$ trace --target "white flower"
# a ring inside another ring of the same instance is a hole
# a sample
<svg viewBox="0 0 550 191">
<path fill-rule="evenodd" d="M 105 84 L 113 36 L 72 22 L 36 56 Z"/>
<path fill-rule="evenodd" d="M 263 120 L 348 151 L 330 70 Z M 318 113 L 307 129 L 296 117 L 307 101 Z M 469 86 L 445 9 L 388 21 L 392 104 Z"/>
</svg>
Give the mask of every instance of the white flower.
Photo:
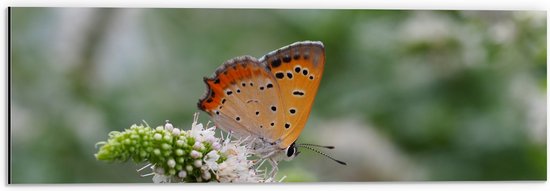
<svg viewBox="0 0 550 191">
<path fill-rule="evenodd" d="M 214 126 L 206 129 L 204 129 L 202 124 L 197 122 L 198 120 L 198 114 L 197 112 L 194 116 L 194 120 L 192 124 L 192 127 L 190 133 L 192 137 L 194 137 L 197 142 L 202 142 L 200 143 L 207 141 L 211 143 L 212 143 L 218 140 L 214 135 L 215 135 L 215 130 L 216 128 Z"/>
<path fill-rule="evenodd" d="M 167 164 L 168 166 L 173 168 L 174 167 L 176 166 L 176 161 L 173 159 L 169 159 L 167 162 Z"/>
<path fill-rule="evenodd" d="M 214 142 L 212 145 L 212 147 L 216 150 L 220 150 L 221 148 L 221 144 L 218 142 Z"/>
<path fill-rule="evenodd" d="M 198 118 L 198 114 L 195 114 L 194 116 L 194 120 L 192 124 L 191 131 L 190 129 L 190 134 L 191 136 L 196 138 L 196 139 L 202 136 L 201 134 L 204 129 L 202 124 L 201 123 L 197 123 Z"/>
<path fill-rule="evenodd" d="M 253 162 L 248 160 L 248 156 L 252 154 L 250 150 L 240 143 L 242 142 L 237 140 L 237 141 L 234 140 L 229 142 L 224 143 L 221 150 L 227 156 L 227 160 L 218 165 L 217 174 L 220 182 L 224 183 L 231 182 L 269 182 L 273 179 L 257 172 Z"/>
<path fill-rule="evenodd" d="M 204 159 L 205 164 L 211 169 L 214 170 L 218 170 L 218 166 L 217 161 L 219 160 L 220 156 L 218 153 L 218 151 L 213 150 L 208 153 Z"/>
<path fill-rule="evenodd" d="M 156 141 L 157 139 L 157 141 L 162 139 L 162 135 L 158 133 L 155 133 L 153 137 Z"/>
<path fill-rule="evenodd" d="M 192 158 L 196 158 L 195 159 L 202 157 L 202 154 L 199 152 L 195 150 L 192 150 L 190 154 Z"/>
<path fill-rule="evenodd" d="M 180 129 L 176 128 L 175 127 L 172 131 L 172 134 L 176 136 L 180 135 L 180 131 L 181 133 Z"/>
<path fill-rule="evenodd" d="M 201 167 L 202 165 L 202 161 L 200 160 L 195 160 L 193 164 L 194 164 L 195 167 Z"/>
<path fill-rule="evenodd" d="M 207 171 L 205 171 L 204 173 L 203 171 L 202 178 L 205 180 L 210 180 L 211 176 L 211 173 Z"/>
<path fill-rule="evenodd" d="M 177 140 L 176 143 L 176 145 L 180 147 L 184 146 L 185 142 L 184 140 Z"/>
<path fill-rule="evenodd" d="M 197 150 L 201 150 L 202 147 L 203 149 L 203 144 L 202 146 L 201 142 L 195 142 L 195 144 L 193 146 L 194 149 Z"/>
<path fill-rule="evenodd" d="M 178 172 L 178 177 L 183 178 L 185 178 L 187 175 L 186 171 L 183 170 Z"/>
<path fill-rule="evenodd" d="M 154 170 L 155 174 L 163 175 L 165 171 L 164 170 L 163 168 L 159 167 L 155 167 Z"/>
<path fill-rule="evenodd" d="M 198 118 L 198 113 L 196 113 L 192 125 L 191 130 L 185 131 L 175 128 L 168 120 L 164 127 L 160 126 L 156 130 L 168 130 L 168 134 L 157 133 L 153 135 L 153 139 L 158 140 L 170 140 L 174 137 L 183 137 L 192 138 L 196 141 L 191 145 L 192 149 L 189 154 L 190 158 L 184 159 L 185 155 L 183 148 L 189 146 L 185 138 L 180 139 L 175 142 L 176 148 L 168 147 L 164 150 L 172 150 L 176 158 L 170 158 L 164 163 L 168 169 L 164 169 L 161 167 L 155 167 L 155 164 L 148 164 L 152 166 L 153 172 L 147 175 L 153 175 L 153 182 L 158 183 L 168 183 L 173 180 L 177 182 L 187 180 L 193 176 L 197 182 L 210 181 L 214 181 L 223 183 L 232 182 L 273 182 L 274 178 L 269 176 L 264 172 L 258 171 L 258 165 L 248 158 L 252 155 L 252 151 L 245 144 L 245 140 L 236 139 L 227 138 L 222 143 L 222 139 L 215 137 L 215 127 L 213 126 L 205 129 L 203 125 L 197 122 Z M 200 153 L 205 151 L 207 144 L 211 144 L 212 150 L 206 154 Z M 153 153 L 160 157 L 162 153 L 159 149 L 155 149 Z M 222 157 L 226 160 L 219 162 Z M 183 163 L 184 166 L 175 167 Z M 201 172 L 197 174 L 196 168 Z"/>
<path fill-rule="evenodd" d="M 155 174 L 152 179 L 154 183 L 169 183 L 170 181 L 170 177 L 168 176 L 163 175 L 159 174 Z"/>
<path fill-rule="evenodd" d="M 166 120 L 166 122 L 164 126 L 165 129 L 169 131 L 172 131 L 174 127 L 173 126 L 169 121 L 170 120 Z"/>
<path fill-rule="evenodd" d="M 187 165 L 186 168 L 187 171 L 191 172 L 193 169 L 194 168 L 190 165 Z"/>
</svg>

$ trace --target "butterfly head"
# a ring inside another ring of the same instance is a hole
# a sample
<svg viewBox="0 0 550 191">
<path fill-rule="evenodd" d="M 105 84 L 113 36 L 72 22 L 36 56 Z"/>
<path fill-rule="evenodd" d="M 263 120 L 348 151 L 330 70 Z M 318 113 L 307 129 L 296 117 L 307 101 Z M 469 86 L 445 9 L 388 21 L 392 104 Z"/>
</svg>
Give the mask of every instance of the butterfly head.
<svg viewBox="0 0 550 191">
<path fill-rule="evenodd" d="M 257 139 L 251 143 L 251 148 L 253 152 L 259 156 L 264 156 L 264 157 L 272 159 L 274 161 L 289 161 L 295 158 L 300 152 L 298 151 L 297 144 L 293 143 L 287 147 L 281 147 L 281 145 L 280 141 L 278 141 L 270 143 L 265 141 L 261 139 Z"/>
<path fill-rule="evenodd" d="M 285 155 L 284 160 L 289 161 L 293 159 L 301 153 L 299 152 L 297 147 L 296 146 L 295 142 L 290 145 L 290 146 L 285 149 L 285 153 L 284 153 Z"/>
</svg>

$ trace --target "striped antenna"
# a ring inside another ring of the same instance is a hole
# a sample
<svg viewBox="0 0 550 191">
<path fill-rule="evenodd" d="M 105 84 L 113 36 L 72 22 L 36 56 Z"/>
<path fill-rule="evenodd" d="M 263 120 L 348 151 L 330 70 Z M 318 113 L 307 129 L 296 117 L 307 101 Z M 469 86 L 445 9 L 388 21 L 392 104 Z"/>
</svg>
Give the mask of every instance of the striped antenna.
<svg viewBox="0 0 550 191">
<path fill-rule="evenodd" d="M 328 148 L 331 149 L 335 147 L 331 146 L 324 146 L 309 144 L 300 144 L 295 147 L 301 147 L 306 148 L 324 156 L 330 159 L 331 159 L 336 162 L 343 165 L 347 165 L 348 164 L 344 162 L 336 159 L 328 155 L 313 148 L 310 146 L 315 146 L 324 148 Z"/>
</svg>

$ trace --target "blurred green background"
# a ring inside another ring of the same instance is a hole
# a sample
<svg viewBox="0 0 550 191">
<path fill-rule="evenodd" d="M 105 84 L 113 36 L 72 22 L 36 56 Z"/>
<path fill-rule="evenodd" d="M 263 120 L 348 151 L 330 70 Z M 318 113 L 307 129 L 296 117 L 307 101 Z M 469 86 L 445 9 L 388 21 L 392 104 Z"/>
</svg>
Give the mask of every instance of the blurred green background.
<svg viewBox="0 0 550 191">
<path fill-rule="evenodd" d="M 211 75 L 218 66 L 228 59 L 242 55 L 259 56 L 296 41 L 317 40 L 325 44 L 327 61 L 324 76 L 307 126 L 298 141 L 337 146 L 326 152 L 349 163 L 344 167 L 312 152 L 305 151 L 292 162 L 281 162 L 279 175 L 287 175 L 286 181 L 388 181 L 459 180 L 546 180 L 546 74 L 547 50 L 546 11 L 391 11 L 357 10 L 132 9 L 65 8 L 11 8 L 11 15 L 11 151 L 12 183 L 105 183 L 152 182 L 150 177 L 141 178 L 136 170 L 142 165 L 127 163 L 111 164 L 94 160 L 95 143 L 106 140 L 109 131 L 121 130 L 144 120 L 153 126 L 162 125 L 167 118 L 180 128 L 189 130 L 198 98 L 206 91 L 201 77 Z M 206 123 L 209 117 L 203 112 L 199 121 Z"/>
</svg>

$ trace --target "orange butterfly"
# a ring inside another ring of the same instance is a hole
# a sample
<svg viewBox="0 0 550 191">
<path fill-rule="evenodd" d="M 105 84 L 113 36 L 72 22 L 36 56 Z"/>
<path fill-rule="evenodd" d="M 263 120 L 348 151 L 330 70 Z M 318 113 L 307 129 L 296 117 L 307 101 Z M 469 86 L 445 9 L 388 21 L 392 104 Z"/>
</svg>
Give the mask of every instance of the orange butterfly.
<svg viewBox="0 0 550 191">
<path fill-rule="evenodd" d="M 242 56 L 227 61 L 217 69 L 213 77 L 204 79 L 208 89 L 198 103 L 198 107 L 210 115 L 216 126 L 241 138 L 252 137 L 251 147 L 256 155 L 269 159 L 275 169 L 278 161 L 283 159 L 290 160 L 298 154 L 295 142 L 305 126 L 322 77 L 325 61 L 325 52 L 324 45 L 320 42 L 303 41 L 295 43 L 271 52 L 259 59 L 249 56 Z M 302 144 L 306 146 L 318 146 L 309 144 Z"/>
</svg>

